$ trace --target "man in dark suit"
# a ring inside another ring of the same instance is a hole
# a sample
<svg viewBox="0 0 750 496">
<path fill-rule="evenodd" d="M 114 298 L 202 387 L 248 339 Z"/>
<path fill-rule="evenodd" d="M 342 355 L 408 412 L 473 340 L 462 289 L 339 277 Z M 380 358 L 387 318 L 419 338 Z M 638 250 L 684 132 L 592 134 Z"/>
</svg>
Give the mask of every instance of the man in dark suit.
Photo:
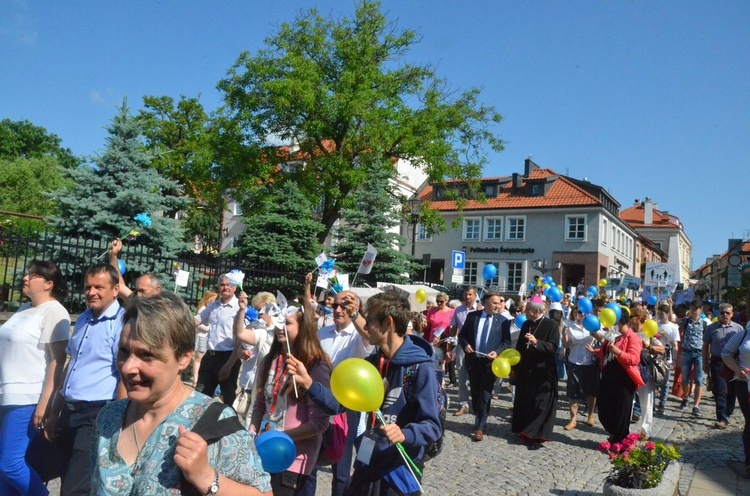
<svg viewBox="0 0 750 496">
<path fill-rule="evenodd" d="M 493 386 L 496 378 L 491 369 L 492 362 L 505 347 L 510 344 L 502 341 L 502 323 L 507 319 L 500 314 L 502 303 L 502 297 L 497 293 L 486 293 L 482 301 L 483 309 L 469 313 L 458 337 L 460 346 L 465 350 L 465 366 L 468 373 L 472 404 L 475 415 L 474 431 L 471 438 L 475 441 L 482 441 L 491 402 Z"/>
</svg>

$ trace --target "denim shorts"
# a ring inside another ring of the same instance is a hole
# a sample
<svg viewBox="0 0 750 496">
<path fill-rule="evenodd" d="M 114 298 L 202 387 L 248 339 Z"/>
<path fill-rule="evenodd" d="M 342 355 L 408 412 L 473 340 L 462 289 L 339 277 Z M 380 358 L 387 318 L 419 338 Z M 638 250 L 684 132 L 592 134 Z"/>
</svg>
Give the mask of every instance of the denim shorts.
<svg viewBox="0 0 750 496">
<path fill-rule="evenodd" d="M 705 385 L 704 380 L 704 374 L 702 364 L 702 351 L 690 351 L 683 349 L 682 354 L 681 367 L 682 365 L 682 385 L 686 385 L 690 383 L 691 372 L 691 368 L 694 368 L 695 382 L 694 380 L 695 385 L 703 387 Z"/>
</svg>

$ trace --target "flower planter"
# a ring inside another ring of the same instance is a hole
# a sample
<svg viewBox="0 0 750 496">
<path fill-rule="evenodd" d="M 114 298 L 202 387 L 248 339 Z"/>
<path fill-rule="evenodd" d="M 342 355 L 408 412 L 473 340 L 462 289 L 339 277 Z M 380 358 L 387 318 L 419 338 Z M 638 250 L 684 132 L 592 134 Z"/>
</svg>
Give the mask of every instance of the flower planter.
<svg viewBox="0 0 750 496">
<path fill-rule="evenodd" d="M 657 487 L 646 489 L 638 489 L 624 488 L 605 481 L 602 493 L 606 496 L 672 496 L 676 494 L 681 470 L 681 462 L 673 461 L 668 464 L 661 482 Z"/>
</svg>

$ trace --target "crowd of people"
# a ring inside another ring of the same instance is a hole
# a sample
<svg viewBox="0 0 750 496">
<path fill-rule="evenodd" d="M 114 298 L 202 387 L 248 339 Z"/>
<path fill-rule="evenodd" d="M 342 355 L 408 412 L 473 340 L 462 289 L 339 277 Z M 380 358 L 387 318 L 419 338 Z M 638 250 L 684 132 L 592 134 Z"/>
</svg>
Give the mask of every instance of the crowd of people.
<svg viewBox="0 0 750 496">
<path fill-rule="evenodd" d="M 109 264 L 94 265 L 85 272 L 84 294 L 87 306 L 70 332 L 71 318 L 60 302 L 67 293 L 61 271 L 50 262 L 32 261 L 23 278 L 23 292 L 29 299 L 0 329 L 0 495 L 47 495 L 45 481 L 61 477 L 61 495 L 106 494 L 242 494 L 315 495 L 319 468 L 330 463 L 333 476 L 331 495 L 418 495 L 428 448 L 442 439 L 441 396 L 448 383 L 458 385 L 458 401 L 453 416 L 475 415 L 471 440 L 480 443 L 491 428 L 489 410 L 506 379 L 498 380 L 492 363 L 507 349 L 521 357 L 507 376 L 513 406 L 510 415 L 511 433 L 530 450 L 538 450 L 551 440 L 558 400 L 558 383 L 564 379 L 570 418 L 563 431 L 577 429 L 580 415 L 593 428 L 597 418 L 612 443 L 620 442 L 632 431 L 651 437 L 654 415 L 663 415 L 668 394 L 680 397 L 680 408 L 700 417 L 703 390 L 709 381 L 715 402 L 716 429 L 726 429 L 737 402 L 745 419 L 743 438 L 746 465 L 750 474 L 750 341 L 747 331 L 734 321 L 732 305 L 720 304 L 715 318 L 699 300 L 673 309 L 670 299 L 654 307 L 640 301 L 623 302 L 619 320 L 608 327 L 590 330 L 573 294 L 551 304 L 540 294 L 514 302 L 495 292 L 478 293 L 474 286 L 465 287 L 462 301 L 450 301 L 446 293 L 437 293 L 425 312 L 412 312 L 407 296 L 393 290 L 374 295 L 363 306 L 354 291 L 311 295 L 312 274 L 307 275 L 300 296 L 292 299 L 266 292 L 248 296 L 228 274 L 219 277 L 216 293 L 208 290 L 193 313 L 179 297 L 165 291 L 156 277 L 148 273 L 137 279 L 134 292 L 127 288 L 116 266 L 121 246 L 118 239 L 111 244 Z M 332 392 L 331 371 L 348 358 L 364 358 L 377 369 L 384 383 L 384 398 L 378 415 L 346 409 Z M 268 474 L 255 448 L 255 438 L 271 430 L 285 433 L 295 445 L 295 458 L 284 471 Z M 657 359 L 667 363 L 666 378 L 644 373 L 643 366 Z M 604 296 L 593 300 L 592 315 L 598 315 L 610 301 Z M 651 319 L 658 321 L 658 332 L 649 332 Z"/>
</svg>

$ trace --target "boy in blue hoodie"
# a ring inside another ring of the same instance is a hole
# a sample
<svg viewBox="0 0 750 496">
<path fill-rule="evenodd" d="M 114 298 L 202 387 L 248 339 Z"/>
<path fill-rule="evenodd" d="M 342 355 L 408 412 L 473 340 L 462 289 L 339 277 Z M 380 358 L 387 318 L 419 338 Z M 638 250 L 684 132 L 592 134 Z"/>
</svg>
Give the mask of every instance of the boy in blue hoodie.
<svg viewBox="0 0 750 496">
<path fill-rule="evenodd" d="M 396 443 L 401 443 L 406 452 L 421 470 L 425 447 L 439 438 L 441 434 L 436 378 L 432 366 L 432 346 L 421 338 L 405 334 L 411 315 L 410 305 L 406 298 L 395 291 L 387 291 L 369 298 L 366 307 L 366 318 L 371 344 L 380 348 L 366 359 L 379 370 L 385 385 L 385 397 L 380 409 L 387 425 L 383 426 L 372 414 L 368 415 L 367 429 L 358 446 L 358 453 L 353 472 L 344 494 L 354 496 L 419 495 L 419 485 L 397 450 Z M 298 384 L 307 389 L 311 399 L 330 414 L 340 413 L 343 409 L 335 400 L 330 390 L 311 380 L 296 358 L 287 363 L 289 373 L 296 375 Z"/>
</svg>

